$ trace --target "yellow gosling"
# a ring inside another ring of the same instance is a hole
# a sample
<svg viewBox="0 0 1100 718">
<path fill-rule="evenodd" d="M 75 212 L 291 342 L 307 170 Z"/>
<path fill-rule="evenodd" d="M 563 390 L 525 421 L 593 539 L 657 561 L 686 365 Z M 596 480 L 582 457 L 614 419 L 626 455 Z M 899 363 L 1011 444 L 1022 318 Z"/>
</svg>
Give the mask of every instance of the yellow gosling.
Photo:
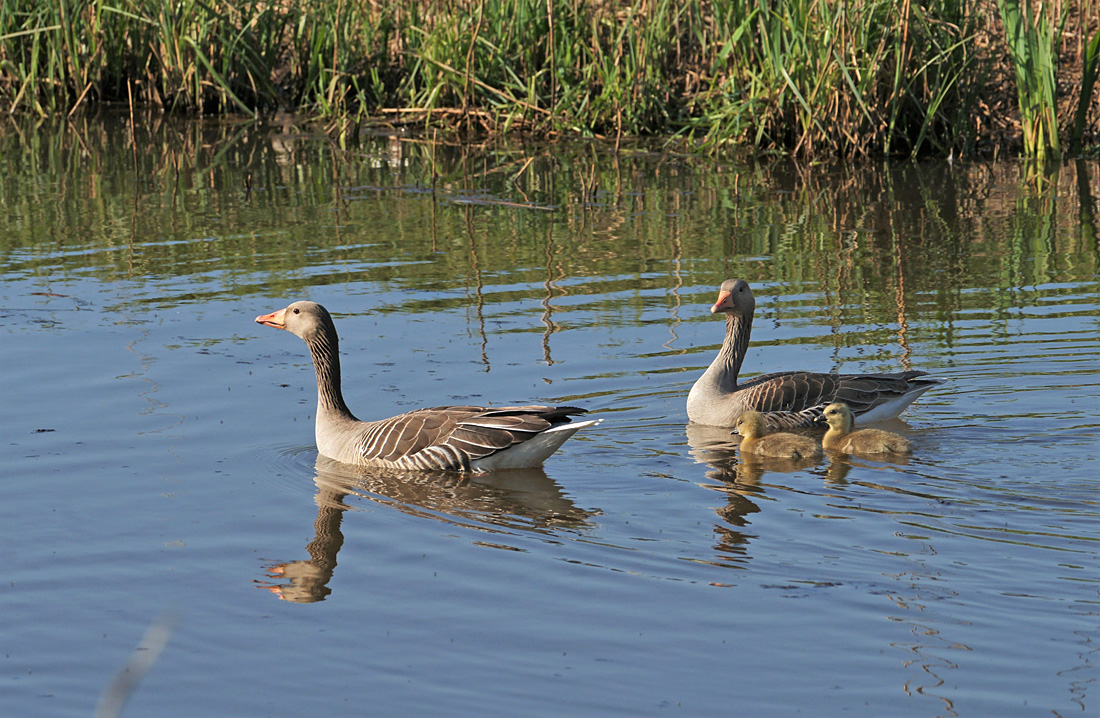
<svg viewBox="0 0 1100 718">
<path fill-rule="evenodd" d="M 822 450 L 816 441 L 809 437 L 788 433 L 769 433 L 763 415 L 757 411 L 748 411 L 741 414 L 735 425 L 735 432 L 741 436 L 740 451 L 744 454 L 766 457 L 794 459 L 816 458 L 822 455 Z"/>
<path fill-rule="evenodd" d="M 835 402 L 825 408 L 823 418 L 829 427 L 822 440 L 823 449 L 845 454 L 911 454 L 913 450 L 912 443 L 906 438 L 894 433 L 873 428 L 854 430 L 854 416 L 849 406 L 842 402 Z"/>
</svg>

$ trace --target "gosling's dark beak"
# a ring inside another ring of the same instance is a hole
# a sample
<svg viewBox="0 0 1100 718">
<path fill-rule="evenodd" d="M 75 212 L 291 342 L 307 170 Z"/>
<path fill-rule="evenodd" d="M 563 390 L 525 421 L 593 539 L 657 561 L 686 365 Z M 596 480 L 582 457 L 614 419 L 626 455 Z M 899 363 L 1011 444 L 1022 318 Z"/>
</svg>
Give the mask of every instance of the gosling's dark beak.
<svg viewBox="0 0 1100 718">
<path fill-rule="evenodd" d="M 814 418 L 814 423 L 818 425 L 824 425 L 828 423 L 823 413 Z"/>
</svg>

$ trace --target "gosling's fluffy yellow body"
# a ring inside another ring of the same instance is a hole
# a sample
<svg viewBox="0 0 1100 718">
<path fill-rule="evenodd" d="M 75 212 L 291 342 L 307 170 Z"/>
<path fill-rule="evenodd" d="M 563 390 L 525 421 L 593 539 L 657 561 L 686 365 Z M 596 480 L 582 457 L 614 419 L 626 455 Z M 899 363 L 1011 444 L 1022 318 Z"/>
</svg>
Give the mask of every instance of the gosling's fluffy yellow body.
<svg viewBox="0 0 1100 718">
<path fill-rule="evenodd" d="M 911 454 L 913 450 L 912 443 L 906 438 L 894 433 L 873 428 L 854 430 L 854 416 L 848 405 L 842 402 L 835 402 L 825 408 L 823 418 L 829 428 L 822 440 L 823 449 L 845 454 Z"/>
<path fill-rule="evenodd" d="M 815 440 L 809 437 L 790 433 L 769 433 L 763 415 L 756 411 L 749 411 L 741 414 L 735 425 L 735 431 L 741 436 L 740 451 L 744 454 L 776 458 L 801 459 L 818 457 L 822 456 L 822 449 Z"/>
</svg>

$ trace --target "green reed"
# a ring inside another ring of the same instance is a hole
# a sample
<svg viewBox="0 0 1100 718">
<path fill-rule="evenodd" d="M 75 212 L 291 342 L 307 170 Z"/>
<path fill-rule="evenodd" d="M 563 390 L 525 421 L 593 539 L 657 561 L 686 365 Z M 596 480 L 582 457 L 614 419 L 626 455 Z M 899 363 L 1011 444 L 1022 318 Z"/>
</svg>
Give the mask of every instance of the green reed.
<svg viewBox="0 0 1100 718">
<path fill-rule="evenodd" d="M 1025 154 L 1041 160 L 1060 156 L 1057 116 L 1057 108 L 1055 31 L 1042 2 L 1034 9 L 1029 0 L 998 0 L 1007 43 L 1016 73 L 1019 108 L 1021 113 Z"/>
<path fill-rule="evenodd" d="M 862 155 L 970 152 L 976 143 L 974 115 L 991 69 L 1002 55 L 1002 38 L 991 36 L 990 0 L 949 0 L 928 5 L 905 0 L 767 0 L 758 3 L 694 0 L 612 3 L 601 0 L 418 0 L 408 3 L 367 3 L 356 0 L 298 0 L 234 2 L 211 0 L 56 0 L 50 3 L 0 0 L 0 108 L 49 115 L 65 114 L 90 101 L 131 101 L 162 106 L 172 111 L 258 114 L 283 109 L 339 120 L 343 127 L 361 120 L 442 126 L 488 134 L 519 130 L 546 136 L 682 135 L 706 147 L 749 144 L 760 149 L 812 155 Z M 1029 123 L 1029 138 L 1057 128 Z"/>
<path fill-rule="evenodd" d="M 80 0 L 58 0 L 48 3 L 30 3 L 8 0 L 0 3 L 0 102 L 12 111 L 29 110 L 44 116 L 68 112 L 85 100 L 134 100 L 161 105 L 174 110 L 237 111 L 253 114 L 257 105 L 273 96 L 269 73 L 284 33 L 278 31 L 279 16 L 261 3 L 213 5 L 195 0 L 152 2 L 125 0 L 109 3 Z"/>
<path fill-rule="evenodd" d="M 833 153 L 918 152 L 931 147 L 945 154 L 968 137 L 967 110 L 973 100 L 975 83 L 981 79 L 981 59 L 969 49 L 978 28 L 967 13 L 966 3 L 942 3 L 935 17 L 916 5 L 888 0 L 853 3 L 833 3 L 800 0 L 760 7 L 731 17 L 724 35 L 730 38 L 720 54 L 727 64 L 716 72 L 713 90 L 722 98 L 703 115 L 709 122 L 708 139 L 735 139 L 739 126 L 747 122 L 757 144 L 770 136 L 775 146 L 791 145 Z"/>
</svg>

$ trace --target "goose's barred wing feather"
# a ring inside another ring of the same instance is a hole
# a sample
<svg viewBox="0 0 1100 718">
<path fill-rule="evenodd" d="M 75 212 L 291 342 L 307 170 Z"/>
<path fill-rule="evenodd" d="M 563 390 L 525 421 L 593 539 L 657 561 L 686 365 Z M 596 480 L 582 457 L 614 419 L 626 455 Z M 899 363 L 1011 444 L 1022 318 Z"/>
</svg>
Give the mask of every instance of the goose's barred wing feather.
<svg viewBox="0 0 1100 718">
<path fill-rule="evenodd" d="M 798 371 L 779 372 L 758 376 L 740 385 L 739 391 L 745 398 L 746 404 L 752 406 L 765 415 L 766 422 L 770 428 L 788 428 L 812 426 L 828 404 L 834 401 L 844 401 L 858 414 L 912 391 L 914 383 L 940 383 L 934 379 L 921 380 L 928 373 L 914 370 L 896 373 L 870 374 L 828 374 Z"/>
<path fill-rule="evenodd" d="M 570 422 L 569 415 L 587 413 L 580 408 L 531 405 L 507 407 L 444 406 L 419 409 L 379 421 L 365 422 L 357 442 L 358 454 L 364 462 L 383 462 L 389 464 L 422 468 L 468 469 L 470 462 L 493 454 L 530 438 L 556 425 Z"/>
</svg>

